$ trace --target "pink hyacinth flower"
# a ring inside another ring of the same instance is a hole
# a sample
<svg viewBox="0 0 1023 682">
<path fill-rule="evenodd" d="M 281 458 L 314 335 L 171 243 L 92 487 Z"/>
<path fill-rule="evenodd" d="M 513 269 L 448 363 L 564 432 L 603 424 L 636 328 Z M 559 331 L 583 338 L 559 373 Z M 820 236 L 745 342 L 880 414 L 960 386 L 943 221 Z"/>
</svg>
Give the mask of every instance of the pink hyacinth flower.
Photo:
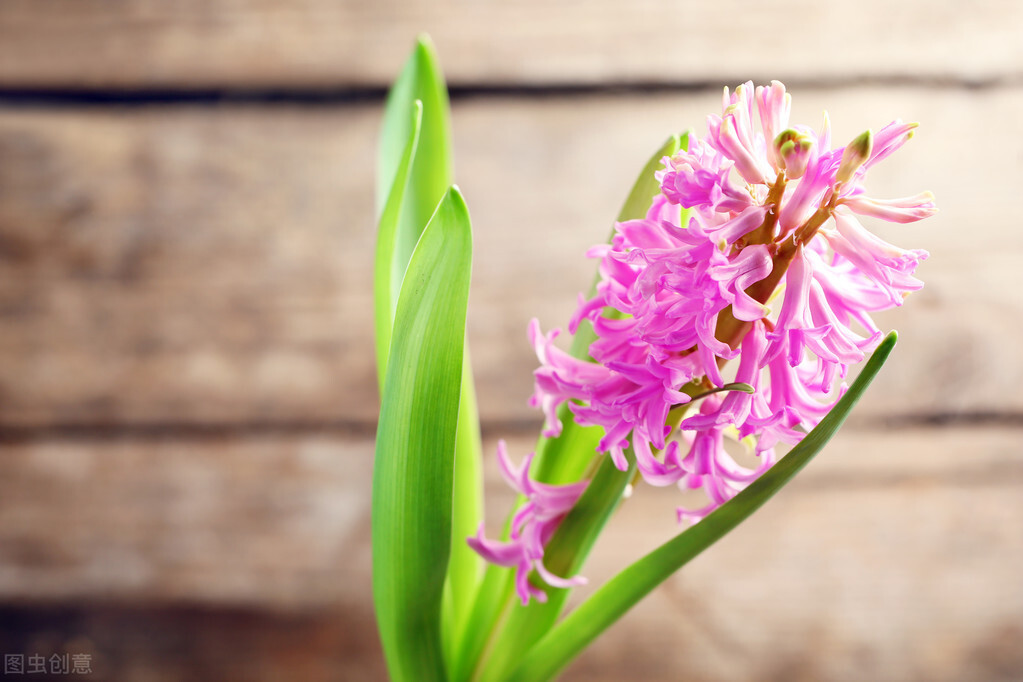
<svg viewBox="0 0 1023 682">
<path fill-rule="evenodd" d="M 600 261 L 596 295 L 581 301 L 568 329 L 588 319 L 598 336 L 588 350 L 595 363 L 574 358 L 554 346 L 557 331 L 544 335 L 534 319 L 528 332 L 540 362 L 531 403 L 545 411 L 547 436 L 560 434 L 557 407 L 566 402 L 577 424 L 602 426 L 605 434 L 598 447 L 623 471 L 629 467 L 626 452 L 631 445 L 639 472 L 648 484 L 702 490 L 707 504 L 678 510 L 678 519 L 693 523 L 723 504 L 775 462 L 775 446 L 795 444 L 823 418 L 843 393 L 848 367 L 863 360 L 882 338 L 870 313 L 900 305 L 907 295 L 923 286 L 913 274 L 927 252 L 902 249 L 877 238 L 860 223 L 860 217 L 905 224 L 931 216 L 936 210 L 931 193 L 896 199 L 873 198 L 865 188 L 866 173 L 908 141 L 917 126 L 896 121 L 874 133 L 866 132 L 845 147 L 833 148 L 827 116 L 821 130 L 790 123 L 791 99 L 781 82 L 763 88 L 745 84 L 724 93 L 722 114 L 708 117 L 706 135 L 690 134 L 688 148 L 666 159 L 657 176 L 661 188 L 643 219 L 620 222 L 610 244 L 594 247 L 589 254 Z M 494 543 L 479 535 L 469 541 L 490 561 L 518 569 L 518 592 L 523 601 L 543 595 L 526 577 L 533 568 L 551 585 L 564 586 L 568 581 L 548 574 L 542 565 L 543 545 L 587 483 L 545 488 L 527 477 L 529 458 L 521 470 L 512 470 L 501 447 L 498 453 L 511 484 L 530 499 L 515 517 L 510 543 Z M 734 380 L 753 387 L 754 393 L 704 393 L 726 385 L 726 365 L 735 359 Z M 745 442 L 757 464 L 740 465 L 724 445 L 730 437 Z M 666 425 L 672 410 L 688 411 L 676 428 Z"/>
</svg>

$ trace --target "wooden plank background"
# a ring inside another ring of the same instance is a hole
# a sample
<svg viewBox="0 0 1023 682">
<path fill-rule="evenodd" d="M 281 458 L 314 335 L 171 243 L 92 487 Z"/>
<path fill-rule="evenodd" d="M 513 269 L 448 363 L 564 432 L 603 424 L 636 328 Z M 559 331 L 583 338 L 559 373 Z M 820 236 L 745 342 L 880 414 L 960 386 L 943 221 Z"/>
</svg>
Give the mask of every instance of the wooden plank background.
<svg viewBox="0 0 1023 682">
<path fill-rule="evenodd" d="M 1020 79 L 1023 47 L 1019 38 L 1023 9 L 1016 0 L 976 0 L 968 4 L 919 0 L 824 3 L 802 0 L 750 4 L 741 0 L 720 0 L 713 3 L 595 0 L 497 2 L 493 0 L 382 0 L 370 4 L 354 0 L 237 0 L 158 2 L 147 0 L 5 0 L 0 25 L 0 78 L 18 87 L 231 87 L 382 86 L 390 81 L 405 57 L 403 47 L 421 32 L 429 32 L 443 49 L 449 79 L 455 84 L 586 84 L 653 82 L 717 83 L 723 80 L 784 78 L 857 80 L 876 77 L 907 81 L 925 79 L 991 83 Z"/>
<path fill-rule="evenodd" d="M 593 268 L 580 254 L 602 238 L 638 168 L 669 132 L 695 126 L 719 106 L 719 87 L 747 78 L 788 80 L 798 119 L 816 124 L 826 107 L 840 141 L 896 117 L 923 122 L 917 138 L 870 176 L 879 197 L 934 190 L 942 213 L 916 226 L 879 226 L 885 238 L 932 253 L 920 271 L 928 286 L 878 322 L 902 331 L 901 344 L 847 431 L 786 495 L 652 596 L 567 672 L 564 679 L 823 680 L 1013 680 L 1023 678 L 1023 532 L 1022 390 L 1022 231 L 1012 204 L 1023 169 L 1021 62 L 1023 11 L 1017 2 L 822 4 L 535 2 L 185 2 L 0 2 L 0 646 L 7 653 L 91 651 L 97 679 L 381 679 L 369 599 L 368 488 L 376 404 L 371 335 L 372 164 L 382 93 L 420 30 L 432 31 L 454 91 L 456 174 L 473 216 L 476 248 L 469 328 L 486 439 L 509 438 L 517 456 L 526 453 L 540 420 L 525 404 L 535 363 L 523 331 L 533 315 L 547 327 L 563 325 Z M 642 489 L 626 506 L 586 570 L 595 583 L 673 533 L 674 492 Z M 511 499 L 492 467 L 487 474 L 488 520 L 495 525 Z"/>
</svg>

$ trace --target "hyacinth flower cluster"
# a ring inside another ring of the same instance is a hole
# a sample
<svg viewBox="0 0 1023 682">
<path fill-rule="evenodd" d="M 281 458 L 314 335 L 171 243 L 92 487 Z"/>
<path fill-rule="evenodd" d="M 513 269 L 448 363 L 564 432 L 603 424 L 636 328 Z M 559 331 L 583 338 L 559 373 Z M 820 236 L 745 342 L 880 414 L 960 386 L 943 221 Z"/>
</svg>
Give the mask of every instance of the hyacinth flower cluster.
<svg viewBox="0 0 1023 682">
<path fill-rule="evenodd" d="M 599 280 L 593 297 L 583 297 L 567 328 L 574 334 L 585 320 L 597 335 L 589 347 L 590 360 L 574 357 L 555 345 L 558 329 L 544 335 L 536 319 L 529 325 L 529 337 L 540 362 L 531 403 L 545 413 L 545 437 L 557 437 L 563 428 L 558 408 L 566 403 L 578 425 L 603 427 L 597 451 L 625 472 L 632 461 L 646 484 L 703 491 L 704 502 L 676 510 L 680 522 L 695 523 L 724 503 L 775 463 L 780 447 L 795 445 L 828 413 L 844 392 L 847 373 L 883 338 L 870 314 L 902 304 L 904 297 L 923 286 L 913 273 L 927 254 L 890 245 L 863 227 L 862 217 L 909 224 L 937 211 L 930 192 L 896 200 L 871 197 L 864 186 L 868 171 L 910 140 L 916 125 L 894 121 L 875 132 L 867 131 L 844 146 L 833 146 L 827 115 L 820 130 L 790 123 L 791 99 L 781 83 L 758 87 L 749 82 L 724 95 L 722 114 L 709 116 L 705 135 L 689 134 L 687 148 L 665 158 L 657 177 L 660 187 L 644 218 L 617 223 L 611 243 L 593 247 L 588 255 L 599 260 Z M 581 576 L 555 576 L 543 564 L 546 543 L 587 486 L 586 479 L 558 487 L 530 479 L 531 455 L 515 468 L 502 442 L 497 453 L 507 481 L 526 501 L 513 516 L 507 541 L 486 539 L 482 525 L 468 543 L 489 562 L 516 569 L 516 592 L 523 603 L 547 598 L 544 589 L 527 579 L 534 571 L 548 586 L 567 587 L 585 582 Z M 732 453 L 736 447 L 749 451 L 744 465 Z"/>
<path fill-rule="evenodd" d="M 387 97 L 378 151 L 374 318 L 381 403 L 373 468 L 372 513 L 373 600 L 378 629 L 390 679 L 413 682 L 538 682 L 551 679 L 596 638 L 676 571 L 742 522 L 793 479 L 838 430 L 892 352 L 897 334 L 881 335 L 870 314 L 891 307 L 922 285 L 913 275 L 925 252 L 896 248 L 865 230 L 861 218 L 914 222 L 936 211 L 930 193 L 896 200 L 873 198 L 865 189 L 866 174 L 911 137 L 915 126 L 896 122 L 834 148 L 827 120 L 819 131 L 789 122 L 790 100 L 781 84 L 725 90 L 724 109 L 701 134 L 671 135 L 647 163 L 625 200 L 610 241 L 589 252 L 599 262 L 597 282 L 570 319 L 571 348 L 560 349 L 557 329 L 546 334 L 534 320 L 527 331 L 540 362 L 531 403 L 546 415 L 536 452 L 514 459 L 503 442 L 497 448 L 500 471 L 519 497 L 499 540 L 486 537 L 483 522 L 483 450 L 465 330 L 473 256 L 473 229 L 465 200 L 454 182 L 450 112 L 446 87 L 431 43 L 422 36 Z M 680 531 L 568 608 L 569 588 L 581 584 L 584 558 L 630 489 L 638 482 L 680 488 Z M 853 380 L 847 372 L 871 353 Z"/>
</svg>

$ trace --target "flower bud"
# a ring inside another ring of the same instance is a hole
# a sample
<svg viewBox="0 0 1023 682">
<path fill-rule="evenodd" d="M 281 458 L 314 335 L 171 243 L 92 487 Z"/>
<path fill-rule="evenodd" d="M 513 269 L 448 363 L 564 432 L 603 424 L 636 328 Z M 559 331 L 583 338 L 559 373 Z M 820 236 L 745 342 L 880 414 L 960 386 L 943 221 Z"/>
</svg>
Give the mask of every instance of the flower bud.
<svg viewBox="0 0 1023 682">
<path fill-rule="evenodd" d="M 775 138 L 773 146 L 780 168 L 785 170 L 787 176 L 791 179 L 797 179 L 803 176 L 810 159 L 813 155 L 816 144 L 814 137 L 793 129 L 786 129 Z"/>
<path fill-rule="evenodd" d="M 791 109 L 791 97 L 785 90 L 784 84 L 773 80 L 770 87 L 761 86 L 756 88 L 755 95 L 756 104 L 765 138 L 770 143 L 779 133 L 787 128 Z M 776 149 L 773 145 L 767 148 L 768 159 L 776 171 L 783 168 Z"/>
<path fill-rule="evenodd" d="M 872 149 L 872 132 L 868 129 L 847 145 L 843 153 L 840 165 L 835 177 L 836 183 L 848 182 L 870 156 Z"/>
</svg>

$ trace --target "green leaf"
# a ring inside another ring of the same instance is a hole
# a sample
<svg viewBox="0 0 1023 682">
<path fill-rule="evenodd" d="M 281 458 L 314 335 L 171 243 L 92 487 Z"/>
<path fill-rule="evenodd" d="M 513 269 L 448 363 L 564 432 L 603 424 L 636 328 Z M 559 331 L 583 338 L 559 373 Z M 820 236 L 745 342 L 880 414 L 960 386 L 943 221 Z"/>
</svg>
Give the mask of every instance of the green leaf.
<svg viewBox="0 0 1023 682">
<path fill-rule="evenodd" d="M 796 475 L 824 446 L 836 433 L 890 354 L 898 337 L 893 331 L 881 343 L 849 390 L 815 429 L 768 471 L 732 499 L 701 521 L 628 567 L 603 586 L 558 624 L 522 658 L 519 666 L 508 679 L 526 682 L 549 680 L 600 634 L 640 600 L 690 560 L 726 534 L 760 507 Z"/>
<path fill-rule="evenodd" d="M 660 193 L 660 183 L 656 177 L 656 172 L 664 168 L 663 161 L 664 157 L 670 157 L 680 150 L 688 150 L 689 131 L 680 135 L 676 134 L 669 137 L 662 146 L 649 159 L 638 177 L 617 217 L 618 222 L 644 218 L 655 196 Z"/>
<path fill-rule="evenodd" d="M 390 91 L 386 102 L 378 152 L 376 191 L 378 215 L 382 215 L 387 196 L 398 173 L 404 149 L 413 127 L 409 114 L 416 99 L 423 103 L 420 138 L 410 172 L 410 178 L 403 198 L 394 244 L 394 276 L 399 283 L 422 231 L 453 180 L 451 141 L 450 107 L 444 79 L 433 47 L 428 37 L 420 36 L 412 53 Z"/>
<path fill-rule="evenodd" d="M 374 291 L 376 351 L 379 387 L 382 392 L 385 376 L 395 309 L 402 277 L 405 269 L 403 264 L 399 271 L 394 262 L 395 244 L 398 226 L 410 171 L 418 143 L 422 117 L 422 103 L 416 99 L 411 108 L 409 135 L 379 219 L 374 268 Z"/>
<path fill-rule="evenodd" d="M 688 150 L 689 132 L 680 135 L 672 135 L 665 142 L 649 159 L 637 178 L 624 203 L 616 219 L 617 222 L 640 219 L 645 217 L 654 197 L 660 190 L 660 185 L 654 174 L 663 167 L 662 159 L 667 156 L 673 156 L 679 149 Z M 571 351 L 572 357 L 583 358 L 588 357 L 588 348 L 596 338 L 591 323 L 583 320 L 574 336 Z M 590 298 L 596 293 L 596 286 L 600 279 L 599 272 L 595 277 L 589 293 Z M 678 224 L 686 225 L 685 221 Z"/>
<path fill-rule="evenodd" d="M 414 250 L 399 296 L 377 434 L 372 503 L 373 596 L 383 648 L 392 680 L 446 680 L 441 639 L 442 592 L 451 546 L 452 484 L 472 246 L 468 211 L 458 189 L 452 188 L 441 202 Z"/>
<path fill-rule="evenodd" d="M 391 334 L 391 321 L 398 292 L 413 248 L 436 206 L 452 181 L 451 125 L 448 96 L 441 69 L 432 44 L 426 36 L 421 36 L 388 96 L 380 139 L 377 169 L 377 210 L 381 216 L 375 278 L 378 375 L 382 387 Z M 465 538 L 474 532 L 482 516 L 482 451 L 472 375 L 466 344 L 456 444 L 451 554 L 443 608 L 444 639 L 447 652 L 452 652 L 466 626 L 482 570 L 482 560 L 465 544 Z M 414 106 L 421 110 L 420 118 L 408 117 Z"/>
</svg>

